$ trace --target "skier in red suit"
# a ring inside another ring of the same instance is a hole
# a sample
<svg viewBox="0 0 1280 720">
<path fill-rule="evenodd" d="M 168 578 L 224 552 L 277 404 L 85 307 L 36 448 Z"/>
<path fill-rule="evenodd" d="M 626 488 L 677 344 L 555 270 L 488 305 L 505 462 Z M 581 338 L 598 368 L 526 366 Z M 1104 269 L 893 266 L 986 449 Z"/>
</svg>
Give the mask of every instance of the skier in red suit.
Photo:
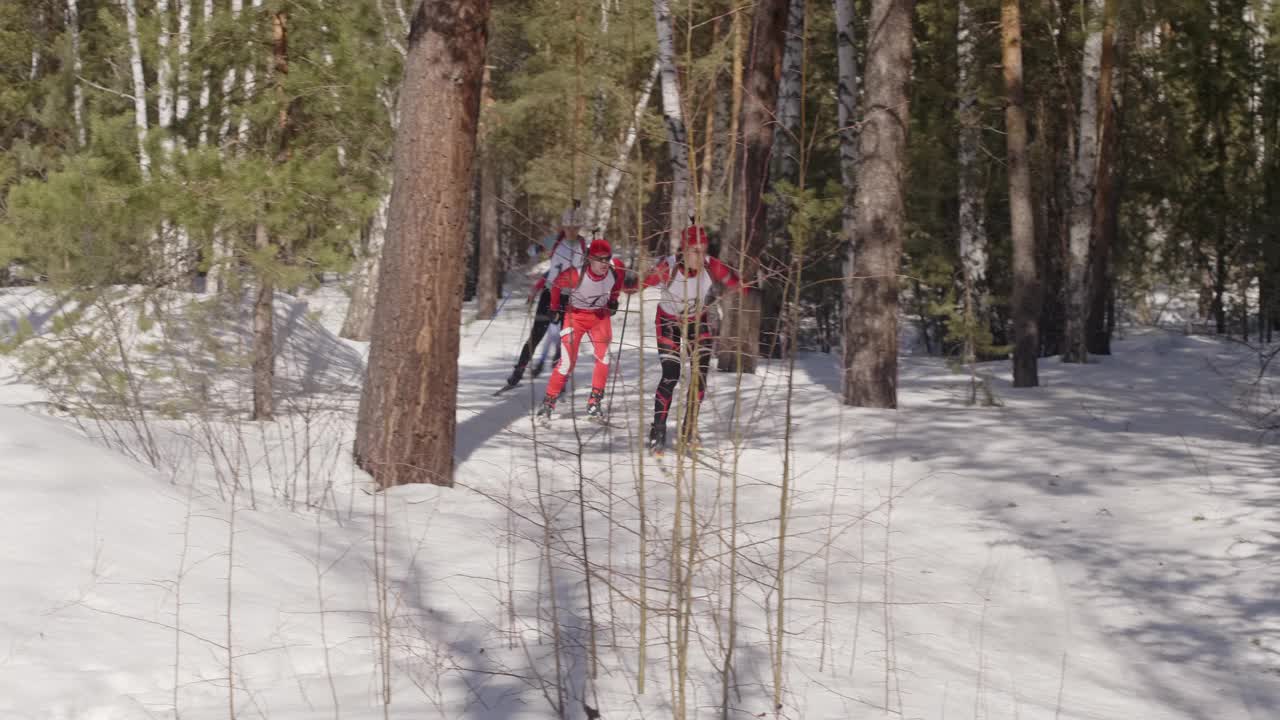
<svg viewBox="0 0 1280 720">
<path fill-rule="evenodd" d="M 707 236 L 702 226 L 692 225 L 681 233 L 681 257 L 672 256 L 662 259 L 643 281 L 643 287 L 659 286 L 663 289 L 656 316 L 656 335 L 662 374 L 655 393 L 654 414 L 647 445 L 654 454 L 662 454 L 666 444 L 666 422 L 675 388 L 681 376 L 681 350 L 683 344 L 692 360 L 694 391 L 694 401 L 684 415 L 683 434 L 689 444 L 698 445 L 697 412 L 705 393 L 706 377 L 710 362 L 712 337 L 708 324 L 707 299 L 714 285 L 746 293 L 746 288 L 732 269 L 707 254 Z"/>
<path fill-rule="evenodd" d="M 609 348 L 611 340 L 611 317 L 617 310 L 620 291 L 634 292 L 636 287 L 626 287 L 625 267 L 620 259 L 613 258 L 610 244 L 605 239 L 594 239 L 587 248 L 587 260 L 582 269 L 570 268 L 560 273 L 552 285 L 550 309 L 554 319 L 560 319 L 562 352 L 552 372 L 543 402 L 537 413 L 538 418 L 550 418 L 557 400 L 574 369 L 581 342 L 584 336 L 590 337 L 595 355 L 595 363 L 587 409 L 588 418 L 603 421 L 602 401 L 610 367 Z"/>
</svg>

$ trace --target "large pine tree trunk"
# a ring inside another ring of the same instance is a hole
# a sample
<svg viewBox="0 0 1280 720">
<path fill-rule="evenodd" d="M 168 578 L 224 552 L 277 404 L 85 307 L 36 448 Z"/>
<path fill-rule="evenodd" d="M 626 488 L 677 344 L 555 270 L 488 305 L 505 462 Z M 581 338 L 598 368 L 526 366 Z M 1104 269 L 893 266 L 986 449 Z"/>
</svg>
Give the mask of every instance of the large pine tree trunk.
<svg viewBox="0 0 1280 720">
<path fill-rule="evenodd" d="M 1006 136 L 1011 232 L 1013 249 L 1013 276 L 1012 309 L 1014 342 L 1013 365 L 1014 387 L 1038 387 L 1039 319 L 1041 299 L 1041 288 L 1036 267 L 1036 239 L 1031 197 L 1032 193 L 1030 169 L 1027 149 L 1028 139 L 1023 81 L 1020 0 L 1002 0 L 1002 59 L 1006 96 Z"/>
<path fill-rule="evenodd" d="M 1111 279 L 1111 259 L 1116 239 L 1119 185 L 1117 177 L 1116 158 L 1119 147 L 1117 112 L 1118 93 L 1112 93 L 1112 80 L 1118 52 L 1113 25 L 1109 20 L 1104 30 L 1099 90 L 1100 149 L 1092 219 L 1093 231 L 1093 249 L 1090 256 L 1088 313 L 1086 331 L 1086 348 L 1089 353 L 1099 355 L 1111 355 L 1109 325 L 1107 318 L 1112 294 Z"/>
<path fill-rule="evenodd" d="M 838 74 L 837 92 L 841 178 L 844 192 L 844 200 L 841 213 L 841 230 L 844 249 L 843 268 L 845 279 L 842 289 L 842 307 L 852 307 L 853 272 L 854 266 L 853 240 L 856 228 L 855 205 L 857 170 L 859 164 L 858 133 L 855 124 L 858 114 L 859 85 L 860 81 L 854 42 L 856 29 L 854 0 L 834 0 L 836 23 Z"/>
<path fill-rule="evenodd" d="M 66 6 L 65 10 L 67 30 L 70 37 L 70 55 L 73 73 L 72 91 L 73 95 L 73 115 L 78 146 L 83 149 L 87 144 L 87 133 L 85 123 L 84 98 L 83 91 L 79 78 L 83 71 L 83 64 L 80 52 L 80 24 L 77 0 L 66 0 Z"/>
<path fill-rule="evenodd" d="M 131 74 L 133 87 L 135 128 L 138 145 L 140 173 L 144 181 L 150 181 L 151 161 L 146 144 L 146 139 L 149 127 L 147 113 L 146 86 L 139 33 L 136 0 L 124 0 L 126 15 L 126 27 L 130 51 Z"/>
<path fill-rule="evenodd" d="M 690 179 L 688 135 L 683 115 L 675 56 L 674 34 L 669 0 L 653 0 L 658 43 L 658 58 L 660 65 L 661 93 L 664 118 L 667 131 L 669 154 L 672 175 L 670 220 L 668 235 L 672 251 L 677 250 L 680 233 L 689 221 L 689 210 L 693 207 L 690 201 Z"/>
<path fill-rule="evenodd" d="M 739 125 L 741 137 L 737 139 L 734 188 L 722 252 L 732 266 L 736 264 L 748 285 L 759 285 L 760 259 L 767 239 L 767 215 L 764 200 L 767 192 L 774 135 L 772 125 L 775 111 L 789 0 L 762 0 L 757 3 L 744 63 L 742 108 Z M 760 346 L 760 292 L 752 292 L 746 295 L 731 294 L 725 297 L 725 317 L 717 366 L 720 371 L 754 373 Z"/>
<path fill-rule="evenodd" d="M 746 49 L 746 24 L 743 19 L 745 12 L 740 11 L 732 13 L 732 46 L 730 108 L 728 134 L 728 148 L 723 179 L 723 190 L 731 206 L 736 192 L 735 186 L 737 174 L 736 164 L 743 97 L 744 61 Z M 725 227 L 731 226 L 732 222 L 727 220 Z"/>
<path fill-rule="evenodd" d="M 979 164 L 982 136 L 982 122 L 978 91 L 981 68 L 978 52 L 978 24 L 972 8 L 972 0 L 959 0 L 957 58 L 959 107 L 957 113 L 960 126 L 958 155 L 959 239 L 959 253 L 962 269 L 964 314 L 967 326 L 964 342 L 964 362 L 973 362 L 977 359 L 976 329 L 987 327 L 987 299 L 986 295 L 987 243 L 984 226 L 985 207 Z"/>
<path fill-rule="evenodd" d="M 466 205 L 471 182 L 489 9 L 488 0 L 424 0 L 412 19 L 400 103 L 400 123 L 393 150 L 394 178 L 367 376 L 361 400 L 354 453 L 357 464 L 371 474 L 380 487 L 419 482 L 452 485 L 460 319 L 464 275 Z"/>
<path fill-rule="evenodd" d="M 793 186 L 800 186 L 802 114 L 802 96 L 804 81 L 806 0 L 789 0 L 787 22 L 779 81 L 769 186 L 776 187 L 780 183 L 788 183 Z M 791 314 L 783 309 L 788 290 L 779 284 L 770 284 L 761 289 L 761 337 L 764 352 L 771 356 L 783 354 L 789 335 L 784 326 Z M 773 193 L 774 201 L 767 205 L 765 255 L 773 257 L 779 267 L 789 266 L 792 243 L 789 230 L 789 222 L 793 211 L 791 201 Z"/>
<path fill-rule="evenodd" d="M 860 139 L 861 162 L 858 171 L 852 272 L 847 296 L 851 302 L 844 310 L 844 351 L 843 402 L 852 406 L 896 408 L 898 371 L 898 276 L 902 245 L 907 138 L 909 123 L 909 87 L 912 65 L 912 0 L 872 0 L 865 78 L 866 112 Z"/>
<path fill-rule="evenodd" d="M 1086 38 L 1081 69 L 1081 90 L 1077 129 L 1078 135 L 1072 167 L 1070 225 L 1066 295 L 1066 327 L 1062 357 L 1063 362 L 1082 363 L 1087 361 L 1087 332 L 1089 254 L 1092 236 L 1092 225 L 1099 152 L 1098 93 L 1102 69 L 1103 25 L 1102 20 L 1103 0 L 1088 0 L 1090 29 Z M 1109 6 L 1113 0 L 1106 0 Z"/>
<path fill-rule="evenodd" d="M 773 153 L 778 179 L 793 183 L 797 182 L 799 170 L 801 107 L 804 64 L 806 0 L 789 0 L 786 31 L 777 102 L 777 117 Z"/>
</svg>

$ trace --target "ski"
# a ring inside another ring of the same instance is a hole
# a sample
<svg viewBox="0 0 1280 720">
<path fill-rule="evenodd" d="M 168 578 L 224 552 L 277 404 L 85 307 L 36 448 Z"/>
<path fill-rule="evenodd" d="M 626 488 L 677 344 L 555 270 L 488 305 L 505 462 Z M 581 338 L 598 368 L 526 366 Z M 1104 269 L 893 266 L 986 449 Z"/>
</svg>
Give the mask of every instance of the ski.
<svg viewBox="0 0 1280 720">
<path fill-rule="evenodd" d="M 491 394 L 494 396 L 499 396 L 520 386 L 518 383 L 515 385 L 506 385 Z"/>
</svg>

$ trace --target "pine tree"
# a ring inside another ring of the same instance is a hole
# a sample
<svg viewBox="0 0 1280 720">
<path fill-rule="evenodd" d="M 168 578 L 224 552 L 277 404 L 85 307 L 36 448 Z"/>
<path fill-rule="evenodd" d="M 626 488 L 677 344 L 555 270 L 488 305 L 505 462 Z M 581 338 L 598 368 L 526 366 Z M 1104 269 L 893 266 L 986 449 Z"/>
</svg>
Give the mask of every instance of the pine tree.
<svg viewBox="0 0 1280 720">
<path fill-rule="evenodd" d="M 452 486 L 457 378 L 458 337 L 464 275 L 462 242 L 477 130 L 489 7 L 487 0 L 431 0 L 420 4 L 411 22 L 400 101 L 400 123 L 393 154 L 394 178 L 366 381 L 362 394 L 355 446 L 356 461 L 383 487 L 421 481 Z"/>
<path fill-rule="evenodd" d="M 853 247 L 854 261 L 847 296 L 852 302 L 844 308 L 844 356 L 843 401 L 852 406 L 891 408 L 897 407 L 898 355 L 898 278 L 902 243 L 907 139 L 912 58 L 912 0 L 873 0 L 869 26 L 869 42 L 864 82 L 866 115 L 860 138 L 861 162 L 857 178 L 856 225 Z"/>
</svg>

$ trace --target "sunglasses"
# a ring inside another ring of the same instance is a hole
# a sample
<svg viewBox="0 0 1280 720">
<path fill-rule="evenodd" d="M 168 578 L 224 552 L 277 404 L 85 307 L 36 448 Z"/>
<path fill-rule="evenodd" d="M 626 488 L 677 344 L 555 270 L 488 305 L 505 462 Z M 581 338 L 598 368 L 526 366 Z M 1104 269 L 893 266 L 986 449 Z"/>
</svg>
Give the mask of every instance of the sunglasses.
<svg viewBox="0 0 1280 720">
<path fill-rule="evenodd" d="M 611 259 L 611 256 L 592 255 L 587 258 L 591 261 L 596 262 L 608 263 Z"/>
</svg>

